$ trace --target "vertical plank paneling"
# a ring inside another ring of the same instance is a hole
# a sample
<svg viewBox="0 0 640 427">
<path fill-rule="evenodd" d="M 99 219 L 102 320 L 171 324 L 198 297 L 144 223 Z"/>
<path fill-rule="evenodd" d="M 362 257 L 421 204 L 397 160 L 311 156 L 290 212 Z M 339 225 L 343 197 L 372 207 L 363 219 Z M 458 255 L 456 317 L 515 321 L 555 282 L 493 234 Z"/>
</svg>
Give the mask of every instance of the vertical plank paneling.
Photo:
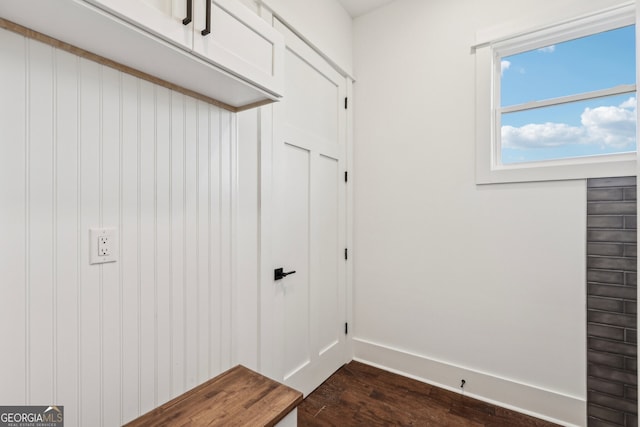
<svg viewBox="0 0 640 427">
<path fill-rule="evenodd" d="M 121 355 L 121 376 L 122 385 L 120 396 L 122 411 L 122 423 L 135 418 L 140 412 L 140 403 L 139 336 L 140 328 L 139 305 L 138 222 L 138 169 L 139 143 L 138 139 L 139 119 L 139 80 L 127 75 L 122 75 L 122 105 L 121 116 L 122 124 L 121 191 L 122 214 L 120 236 L 120 268 L 122 272 L 121 283 L 122 292 L 121 307 L 122 313 L 120 329 L 122 334 Z"/>
<path fill-rule="evenodd" d="M 220 167 L 221 175 L 220 188 L 219 192 L 220 196 L 221 237 L 220 242 L 221 264 L 221 295 L 219 307 L 221 314 L 221 323 L 220 346 L 221 350 L 220 370 L 225 370 L 231 367 L 232 361 L 232 348 L 231 344 L 232 316 L 231 303 L 232 299 L 231 286 L 232 279 L 231 275 L 232 267 L 232 220 L 231 216 L 232 208 L 232 184 L 233 180 L 231 158 L 232 158 L 231 129 L 233 121 L 232 114 L 218 109 L 220 116 L 219 124 L 220 128 L 220 138 L 219 142 L 221 155 Z"/>
<path fill-rule="evenodd" d="M 64 404 L 67 426 L 106 426 L 123 424 L 231 366 L 232 211 L 234 115 L 216 107 L 0 29 L 0 132 L 0 180 L 11 185 L 0 185 L 0 266 L 5 284 L 0 302 L 0 334 L 11 346 L 0 366 L 0 399 L 3 404 Z M 89 265 L 89 227 L 117 227 L 119 259 L 114 263 Z"/>
<path fill-rule="evenodd" d="M 197 109 L 195 100 L 188 98 L 186 103 L 184 180 L 185 202 L 184 208 L 185 224 L 185 336 L 186 389 L 190 389 L 198 384 L 198 311 L 198 287 L 198 262 L 197 258 L 198 254 L 197 248 L 198 242 L 197 219 L 197 189 L 196 128 L 197 122 L 196 117 Z"/>
<path fill-rule="evenodd" d="M 29 280 L 29 353 L 30 402 L 50 402 L 53 398 L 53 352 L 41 350 L 54 348 L 53 311 L 54 294 L 53 271 L 54 246 L 53 235 L 53 192 L 55 183 L 53 179 L 53 83 L 53 49 L 49 46 L 33 41 L 29 41 L 28 53 L 29 57 L 29 73 L 28 77 L 29 91 L 29 171 L 29 210 L 28 214 Z"/>
<path fill-rule="evenodd" d="M 211 343 L 209 358 L 210 374 L 221 372 L 221 359 L 222 349 L 220 343 L 221 337 L 222 313 L 221 309 L 222 303 L 222 283 L 221 244 L 223 223 L 222 223 L 220 190 L 221 186 L 221 165 L 222 159 L 221 154 L 220 113 L 219 109 L 211 109 L 209 113 L 209 120 L 211 124 L 209 151 L 209 167 L 211 193 L 208 201 L 212 227 L 209 236 L 211 250 L 208 262 L 211 267 L 211 278 L 209 300 L 210 313 Z"/>
<path fill-rule="evenodd" d="M 50 373 L 52 386 L 50 402 L 55 402 L 56 398 L 57 380 L 57 362 L 58 352 L 55 350 L 58 346 L 58 308 L 57 304 L 58 282 L 59 275 L 57 270 L 59 254 L 57 250 L 58 242 L 58 193 L 59 189 L 58 176 L 58 158 L 57 160 L 58 146 L 57 115 L 58 111 L 56 107 L 57 93 L 57 53 L 55 49 L 52 49 L 51 72 L 51 99 L 52 141 L 51 151 L 52 159 L 52 173 L 51 194 L 52 216 L 52 244 L 51 248 L 52 258 L 52 282 L 51 297 L 52 317 L 51 321 L 52 335 L 52 364 Z"/>
<path fill-rule="evenodd" d="M 171 232 L 171 319 L 172 373 L 171 392 L 172 396 L 176 396 L 180 390 L 185 390 L 185 313 L 184 309 L 185 299 L 185 252 L 185 221 L 184 208 L 185 204 L 184 189 L 184 176 L 185 128 L 184 124 L 185 116 L 185 97 L 179 93 L 171 92 L 171 135 L 170 172 L 171 176 L 170 191 L 171 213 L 170 212 Z"/>
<path fill-rule="evenodd" d="M 157 330 L 157 344 L 156 348 L 157 370 L 157 399 L 159 403 L 168 401 L 171 397 L 171 361 L 172 351 L 170 337 L 172 332 L 171 323 L 171 232 L 170 215 L 171 211 L 170 198 L 170 139 L 171 135 L 170 94 L 167 89 L 158 87 L 156 98 L 156 139 L 156 202 L 155 211 L 156 233 L 156 264 L 157 286 L 156 290 Z"/>
<path fill-rule="evenodd" d="M 140 84 L 140 130 L 139 187 L 139 205 L 140 209 L 138 218 L 140 277 L 140 306 L 141 332 L 140 337 L 141 411 L 146 412 L 156 407 L 156 324 L 155 320 L 156 312 L 155 301 L 156 297 L 155 234 L 155 166 L 156 136 L 155 125 L 155 87 L 151 84 L 142 80 Z"/>
<path fill-rule="evenodd" d="M 65 405 L 65 421 L 70 425 L 79 425 L 78 389 L 79 373 L 79 339 L 77 323 L 79 308 L 78 300 L 80 251 L 79 240 L 79 170 L 78 154 L 79 150 L 78 129 L 79 122 L 78 95 L 78 80 L 79 58 L 59 50 L 56 54 L 56 98 L 55 103 L 56 115 L 57 149 L 56 155 L 57 189 L 56 197 L 57 237 L 56 242 L 57 264 L 56 293 L 57 315 L 56 374 L 57 382 L 54 400 L 56 404 Z"/>
<path fill-rule="evenodd" d="M 120 288 L 119 283 L 121 262 L 102 264 L 101 310 L 102 364 L 102 381 L 103 385 L 102 400 L 103 423 L 107 426 L 119 424 L 121 417 L 120 401 L 118 395 L 120 388 L 120 375 L 113 375 L 120 372 Z M 102 226 L 120 228 L 120 187 L 119 183 L 120 175 L 120 73 L 115 70 L 103 66 L 102 73 L 102 104 L 101 183 Z"/>
<path fill-rule="evenodd" d="M 8 345 L 7 350 L 3 352 L 3 361 L 0 365 L 0 377 L 5 386 L 0 387 L 0 400 L 4 405 L 20 404 L 26 401 L 27 357 L 27 330 L 28 322 L 25 317 L 28 301 L 26 277 L 27 256 L 26 251 L 27 222 L 26 220 L 28 169 L 26 162 L 29 146 L 26 140 L 26 113 L 27 101 L 25 95 L 27 91 L 26 72 L 25 38 L 5 31 L 0 31 L 0 50 L 7 59 L 2 61 L 0 68 L 0 91 L 2 98 L 11 102 L 0 102 L 0 131 L 2 135 L 0 141 L 0 196 L 0 234 L 6 243 L 0 246 L 0 270 L 3 276 L 2 296 L 0 300 L 0 334 Z"/>
<path fill-rule="evenodd" d="M 100 98 L 101 68 L 98 64 L 82 59 L 80 66 L 80 133 L 81 155 L 80 159 L 81 181 L 80 195 L 81 199 L 81 213 L 80 240 L 82 247 L 80 262 L 81 268 L 80 297 L 81 308 L 80 319 L 80 386 L 81 412 L 80 425 L 101 426 L 102 383 L 101 378 L 101 347 L 100 324 L 101 266 L 88 264 L 89 252 L 88 228 L 100 226 L 100 184 L 101 102 Z"/>
<path fill-rule="evenodd" d="M 210 280 L 210 267 L 209 260 L 211 247 L 208 240 L 210 223 L 209 210 L 210 195 L 209 190 L 210 181 L 209 158 L 209 142 L 210 127 L 208 105 L 202 102 L 197 102 L 197 111 L 196 160 L 197 182 L 197 213 L 196 217 L 197 225 L 197 270 L 198 278 L 197 301 L 198 361 L 198 382 L 202 382 L 208 378 L 210 369 L 209 360 L 211 329 L 209 320 L 211 315 L 209 307 L 211 285 Z"/>
</svg>

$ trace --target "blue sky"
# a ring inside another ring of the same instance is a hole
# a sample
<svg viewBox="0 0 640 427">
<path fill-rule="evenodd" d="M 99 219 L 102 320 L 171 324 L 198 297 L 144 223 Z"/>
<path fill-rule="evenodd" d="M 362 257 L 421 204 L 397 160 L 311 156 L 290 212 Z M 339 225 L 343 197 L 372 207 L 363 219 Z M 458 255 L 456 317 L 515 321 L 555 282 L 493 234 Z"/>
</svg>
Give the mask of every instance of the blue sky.
<svg viewBox="0 0 640 427">
<path fill-rule="evenodd" d="M 502 58 L 501 103 L 503 107 L 523 103 L 610 88 L 623 84 L 635 84 L 635 27 L 631 26 Z M 503 164 L 511 163 L 631 151 L 635 151 L 636 98 L 634 93 L 502 115 L 502 150 Z"/>
</svg>

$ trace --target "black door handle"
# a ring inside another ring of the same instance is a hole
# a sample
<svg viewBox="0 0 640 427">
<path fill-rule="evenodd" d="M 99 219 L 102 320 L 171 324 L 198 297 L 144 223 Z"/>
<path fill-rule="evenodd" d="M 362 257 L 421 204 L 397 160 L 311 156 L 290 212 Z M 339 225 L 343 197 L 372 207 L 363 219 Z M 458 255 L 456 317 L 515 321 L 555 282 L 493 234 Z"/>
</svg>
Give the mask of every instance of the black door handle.
<svg viewBox="0 0 640 427">
<path fill-rule="evenodd" d="M 206 24 L 205 29 L 201 31 L 202 36 L 205 36 L 209 34 L 211 29 L 211 4 L 212 0 L 205 0 L 206 2 Z"/>
<path fill-rule="evenodd" d="M 192 22 L 193 8 L 193 0 L 186 0 L 187 16 L 182 20 L 183 25 L 187 25 Z"/>
<path fill-rule="evenodd" d="M 274 270 L 274 280 L 280 280 L 288 275 L 296 273 L 296 271 L 285 272 L 284 273 L 283 268 L 278 268 Z"/>
</svg>

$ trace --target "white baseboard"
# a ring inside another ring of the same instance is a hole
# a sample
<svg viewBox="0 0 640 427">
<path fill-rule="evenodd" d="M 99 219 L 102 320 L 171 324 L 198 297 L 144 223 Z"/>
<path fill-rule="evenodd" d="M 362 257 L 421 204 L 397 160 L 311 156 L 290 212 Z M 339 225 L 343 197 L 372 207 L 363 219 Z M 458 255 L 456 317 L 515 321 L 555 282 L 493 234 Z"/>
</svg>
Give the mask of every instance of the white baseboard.
<svg viewBox="0 0 640 427">
<path fill-rule="evenodd" d="M 462 378 L 466 380 L 464 395 L 480 400 L 565 426 L 576 427 L 586 425 L 586 402 L 584 398 L 575 397 L 547 390 L 439 361 L 358 338 L 353 338 L 354 360 L 368 364 L 442 388 L 458 393 L 462 392 L 458 387 Z"/>
</svg>

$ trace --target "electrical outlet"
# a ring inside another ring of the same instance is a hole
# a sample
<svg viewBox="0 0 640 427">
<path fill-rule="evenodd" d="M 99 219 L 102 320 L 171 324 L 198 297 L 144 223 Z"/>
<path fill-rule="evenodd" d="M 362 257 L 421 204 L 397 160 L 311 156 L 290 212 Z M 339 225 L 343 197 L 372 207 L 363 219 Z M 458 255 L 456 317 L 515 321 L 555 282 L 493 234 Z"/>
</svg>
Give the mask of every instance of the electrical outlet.
<svg viewBox="0 0 640 427">
<path fill-rule="evenodd" d="M 90 260 L 90 264 L 97 264 L 117 261 L 117 234 L 115 228 L 92 228 L 89 230 Z"/>
<path fill-rule="evenodd" d="M 111 255 L 111 244 L 110 240 L 108 236 L 104 235 L 105 236 L 99 236 L 98 239 L 98 255 L 99 257 L 103 257 Z"/>
</svg>

